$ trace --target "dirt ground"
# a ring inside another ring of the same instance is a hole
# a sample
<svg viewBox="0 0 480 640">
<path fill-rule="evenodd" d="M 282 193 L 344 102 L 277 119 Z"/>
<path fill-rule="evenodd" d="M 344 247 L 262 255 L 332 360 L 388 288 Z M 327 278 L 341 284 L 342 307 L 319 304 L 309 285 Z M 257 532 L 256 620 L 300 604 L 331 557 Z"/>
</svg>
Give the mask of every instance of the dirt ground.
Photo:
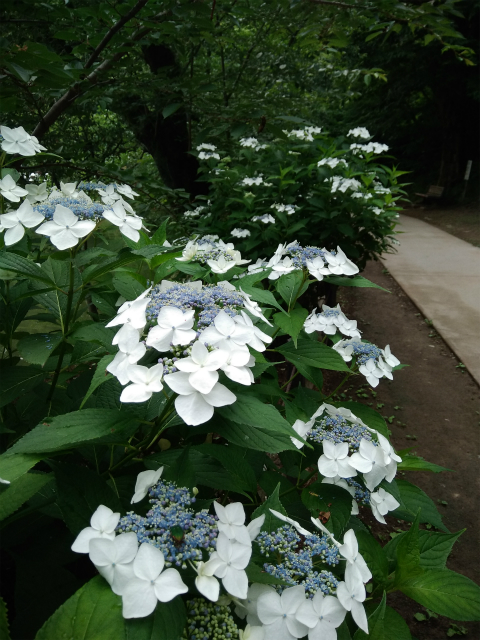
<svg viewBox="0 0 480 640">
<path fill-rule="evenodd" d="M 480 206 L 477 204 L 471 204 L 463 206 L 456 205 L 439 207 L 438 204 L 433 204 L 421 205 L 404 209 L 401 213 L 406 215 L 420 219 L 480 248 Z"/>
<path fill-rule="evenodd" d="M 389 290 L 390 294 L 374 289 L 342 288 L 339 293 L 339 301 L 347 316 L 356 319 L 364 338 L 382 347 L 389 343 L 393 352 L 402 362 L 411 366 L 395 372 L 393 382 L 383 379 L 374 391 L 360 379 L 347 391 L 346 398 L 369 403 L 386 417 L 392 433 L 392 441 L 397 450 L 411 447 L 415 453 L 430 461 L 453 470 L 451 473 L 408 472 L 406 477 L 424 490 L 438 506 L 446 526 L 452 532 L 467 528 L 456 544 L 448 562 L 448 567 L 480 583 L 479 507 L 478 474 L 480 451 L 479 425 L 480 415 L 480 389 L 440 337 L 381 264 L 371 262 L 362 275 Z M 390 602 L 407 620 L 413 636 L 419 640 L 438 640 L 452 637 L 451 621 L 440 617 L 428 617 L 426 610 L 401 594 L 394 594 Z M 478 640 L 480 636 L 480 623 L 457 622 L 457 627 L 467 632 L 457 634 L 469 640 Z M 396 525 L 385 530 L 385 542 L 395 529 Z M 417 613 L 423 613 L 427 619 L 419 622 L 413 617 Z"/>
</svg>

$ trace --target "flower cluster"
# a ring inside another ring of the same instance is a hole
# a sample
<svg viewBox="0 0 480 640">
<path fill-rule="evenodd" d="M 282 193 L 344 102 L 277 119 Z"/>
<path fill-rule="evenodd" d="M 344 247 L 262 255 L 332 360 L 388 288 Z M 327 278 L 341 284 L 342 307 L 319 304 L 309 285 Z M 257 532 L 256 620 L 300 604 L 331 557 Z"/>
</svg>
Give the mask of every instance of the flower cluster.
<svg viewBox="0 0 480 640">
<path fill-rule="evenodd" d="M 121 402 L 143 402 L 151 398 L 154 393 L 162 391 L 165 382 L 176 395 L 175 406 L 178 415 L 188 424 L 194 426 L 208 421 L 213 416 L 214 408 L 232 404 L 236 399 L 235 394 L 219 381 L 220 371 L 228 378 L 247 387 L 255 381 L 251 369 L 256 360 L 250 353 L 249 347 L 262 352 L 271 338 L 255 325 L 245 310 L 263 319 L 262 309 L 243 292 L 239 292 L 227 282 L 204 286 L 200 281 L 181 285 L 163 280 L 157 287 L 148 289 L 135 300 L 121 305 L 115 318 L 106 327 L 122 326 L 113 339 L 113 344 L 118 346 L 118 352 L 106 368 L 125 386 L 120 397 Z M 151 368 L 137 363 L 147 355 L 147 348 L 154 349 L 160 353 L 173 352 L 173 358 L 160 358 Z M 145 340 L 140 339 L 147 327 Z"/>
<path fill-rule="evenodd" d="M 359 155 L 363 153 L 374 153 L 378 155 L 388 151 L 389 149 L 388 145 L 377 143 L 372 141 L 367 144 L 362 144 L 354 143 L 350 145 L 350 148 L 354 154 Z"/>
<path fill-rule="evenodd" d="M 381 378 L 385 377 L 391 380 L 393 379 L 392 371 L 394 367 L 398 366 L 400 362 L 391 352 L 389 344 L 383 350 L 375 345 L 361 341 L 360 337 L 354 337 L 348 340 L 342 339 L 332 347 L 341 355 L 345 362 L 350 362 L 354 357 L 359 367 L 359 372 L 364 375 L 368 383 L 373 387 L 377 386 Z"/>
<path fill-rule="evenodd" d="M 248 268 L 248 271 L 255 273 L 268 269 L 272 269 L 268 275 L 269 280 L 275 280 L 286 274 L 299 269 L 306 269 L 315 278 L 320 281 L 327 275 L 353 275 L 359 272 L 358 266 L 351 262 L 339 246 L 336 252 L 309 246 L 303 247 L 295 241 L 288 244 L 280 244 L 272 257 L 268 261 L 259 259 L 255 264 Z"/>
<path fill-rule="evenodd" d="M 334 566 L 339 564 L 338 548 L 330 542 L 327 536 L 320 536 L 313 534 L 301 537 L 289 523 L 271 533 L 263 532 L 256 538 L 261 554 L 268 558 L 273 557 L 274 563 L 267 561 L 263 566 L 266 572 L 291 585 L 303 585 L 308 596 L 312 597 L 319 589 L 326 595 L 332 595 L 335 591 L 338 581 L 330 571 L 318 568 L 319 563 Z M 284 586 L 278 585 L 275 589 L 280 593 L 284 592 Z"/>
<path fill-rule="evenodd" d="M 303 141 L 309 141 L 309 142 L 313 141 L 314 137 L 315 136 L 321 133 L 322 130 L 321 127 L 312 126 L 308 126 L 303 129 L 299 129 L 288 131 L 284 129 L 284 133 L 289 137 L 293 137 Z"/>
<path fill-rule="evenodd" d="M 241 146 L 247 148 L 251 148 L 256 151 L 266 148 L 267 145 L 263 144 L 260 144 L 256 138 L 254 137 L 250 137 L 248 138 L 241 138 L 239 142 Z"/>
<path fill-rule="evenodd" d="M 207 160 L 212 158 L 220 161 L 220 156 L 217 152 L 217 148 L 214 144 L 203 143 L 196 147 L 198 153 L 198 158 L 201 160 Z"/>
<path fill-rule="evenodd" d="M 366 128 L 362 127 L 356 127 L 358 128 L 351 129 L 347 134 L 347 136 L 351 136 L 360 138 L 367 139 L 371 137 L 370 134 Z"/>
<path fill-rule="evenodd" d="M 134 532 L 140 544 L 147 542 L 161 550 L 165 558 L 167 568 L 174 565 L 178 568 L 187 569 L 187 561 L 202 561 L 202 549 L 209 553 L 214 552 L 218 533 L 216 519 L 210 515 L 206 509 L 196 512 L 191 507 L 195 499 L 186 488 L 179 488 L 174 483 L 162 481 L 149 489 L 151 508 L 144 518 L 131 511 L 120 519 L 116 529 L 117 533 Z"/>
<path fill-rule="evenodd" d="M 358 501 L 364 504 L 370 504 L 374 517 L 385 524 L 384 515 L 400 506 L 394 497 L 382 488 L 375 490 L 382 481 L 392 482 L 397 472 L 397 465 L 401 460 L 385 436 L 365 425 L 363 421 L 346 408 L 337 408 L 328 404 L 322 404 L 307 423 L 298 419 L 292 427 L 300 437 L 322 445 L 323 452 L 318 461 L 318 469 L 324 478 L 323 482 L 340 486 L 348 491 L 353 496 L 352 514 L 358 513 Z M 350 480 L 357 475 L 357 471 L 361 473 L 362 485 Z M 303 443 L 295 438 L 291 439 L 298 448 L 303 447 Z"/>
<path fill-rule="evenodd" d="M 225 243 L 221 240 L 214 239 L 208 235 L 188 242 L 185 247 L 180 258 L 176 259 L 181 262 L 194 261 L 204 265 L 209 266 L 213 273 L 217 274 L 221 274 L 225 273 L 235 266 L 239 266 L 251 262 L 248 260 L 243 260 L 239 251 L 235 249 L 233 243 Z"/>
<path fill-rule="evenodd" d="M 357 321 L 348 319 L 342 311 L 339 303 L 335 308 L 331 308 L 326 305 L 322 305 L 322 313 L 315 313 L 314 309 L 304 322 L 304 330 L 308 333 L 312 333 L 316 330 L 332 336 L 336 334 L 338 329 L 344 335 L 351 337 L 356 337 L 360 338 L 360 332 L 357 328 Z"/>
<path fill-rule="evenodd" d="M 78 245 L 81 240 L 89 236 L 100 222 L 105 219 L 119 228 L 120 232 L 134 242 L 138 242 L 143 222 L 125 198 L 131 199 L 138 195 L 130 186 L 124 184 L 82 183 L 77 187 L 77 183 L 60 183 L 60 191 L 55 187 L 49 190 L 46 182 L 39 185 L 29 183 L 23 188 L 17 185 L 11 174 L 7 173 L 0 181 L 0 196 L 11 202 L 17 203 L 26 197 L 18 209 L 8 211 L 0 216 L 0 232 L 5 231 L 4 241 L 7 246 L 15 244 L 23 238 L 26 228 L 36 228 L 36 234 L 47 236 L 55 247 L 60 250 L 70 249 Z M 32 156 L 44 149 L 35 137 L 27 134 L 21 126 L 13 130 L 4 126 L 0 128 L 3 139 L 1 148 L 8 153 L 18 153 L 25 156 Z M 94 201 L 86 192 L 94 193 L 102 202 Z"/>
<path fill-rule="evenodd" d="M 342 165 L 346 167 L 348 166 L 346 161 L 344 159 L 340 158 L 324 158 L 317 162 L 317 167 L 325 166 L 325 165 L 333 169 L 334 168 L 339 165 Z"/>
</svg>

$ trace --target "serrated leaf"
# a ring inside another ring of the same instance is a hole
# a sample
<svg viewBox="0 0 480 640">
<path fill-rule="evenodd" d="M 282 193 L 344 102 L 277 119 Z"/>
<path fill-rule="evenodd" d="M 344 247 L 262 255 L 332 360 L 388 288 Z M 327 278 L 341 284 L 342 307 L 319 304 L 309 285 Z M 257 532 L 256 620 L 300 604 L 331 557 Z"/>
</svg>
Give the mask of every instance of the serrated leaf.
<svg viewBox="0 0 480 640">
<path fill-rule="evenodd" d="M 101 266 L 93 265 L 86 268 L 82 274 L 83 280 L 86 283 L 99 278 L 107 273 L 111 272 L 120 267 L 122 267 L 135 261 L 140 259 L 139 256 L 127 249 L 120 253 L 118 258 L 114 258 L 104 261 Z"/>
<path fill-rule="evenodd" d="M 301 307 L 296 307 L 290 311 L 289 315 L 282 313 L 277 313 L 273 315 L 273 320 L 276 326 L 280 328 L 283 332 L 292 337 L 295 346 L 297 346 L 297 339 L 303 327 L 305 320 L 308 315 L 308 311 Z"/>
<path fill-rule="evenodd" d="M 277 511 L 284 515 L 287 515 L 285 510 L 280 500 L 279 494 L 280 492 L 280 482 L 273 492 L 260 507 L 257 508 L 252 515 L 252 520 L 264 514 L 265 516 L 265 520 L 260 531 L 270 532 L 275 531 L 279 528 L 284 525 L 284 522 L 271 513 L 270 509 Z"/>
<path fill-rule="evenodd" d="M 454 544 L 459 537 L 465 530 L 462 530 L 456 533 L 451 534 L 422 530 L 420 530 L 418 543 L 420 556 L 419 561 L 422 567 L 428 569 L 444 569 L 446 565 L 446 561 L 451 551 Z M 396 561 L 397 547 L 400 542 L 407 533 L 401 533 L 386 544 L 384 550 L 390 560 Z"/>
<path fill-rule="evenodd" d="M 116 332 L 115 329 L 105 327 L 105 326 L 99 323 L 92 322 L 75 330 L 71 335 L 72 338 L 89 342 L 95 342 L 101 344 L 105 349 L 111 353 L 117 353 L 117 347 L 112 345 L 113 338 Z"/>
<path fill-rule="evenodd" d="M 0 376 L 0 408 L 14 400 L 18 397 L 30 391 L 42 382 L 46 375 L 43 370 L 32 366 L 25 367 L 21 366 L 2 368 L 2 372 Z"/>
<path fill-rule="evenodd" d="M 6 605 L 3 599 L 0 597 L 0 637 L 4 640 L 10 640 L 9 625 Z"/>
<path fill-rule="evenodd" d="M 287 450 L 297 450 L 290 437 L 282 434 L 276 434 L 269 429 L 258 428 L 245 424 L 237 424 L 225 419 L 215 423 L 215 432 L 227 439 L 231 443 L 250 449 L 271 453 L 277 453 Z"/>
<path fill-rule="evenodd" d="M 44 366 L 48 359 L 53 353 L 57 347 L 61 344 L 63 337 L 59 332 L 54 334 L 32 334 L 20 339 L 17 345 L 17 349 L 24 360 L 32 364 Z"/>
<path fill-rule="evenodd" d="M 114 443 L 122 444 L 130 437 L 137 427 L 137 419 L 130 413 L 123 413 L 110 409 L 84 409 L 50 419 L 39 425 L 27 434 L 10 449 L 9 453 L 43 453 L 64 450 L 81 444 Z"/>
<path fill-rule="evenodd" d="M 434 473 L 438 473 L 446 471 L 452 471 L 452 470 L 427 461 L 420 457 L 408 454 L 402 457 L 402 462 L 398 464 L 398 469 L 402 471 L 430 471 Z"/>
<path fill-rule="evenodd" d="M 267 430 L 274 431 L 279 434 L 290 436 L 296 435 L 292 428 L 273 405 L 264 403 L 253 395 L 248 395 L 244 393 L 238 393 L 236 402 L 229 406 L 218 408 L 217 413 L 230 421 L 240 424 L 245 424 Z"/>
<path fill-rule="evenodd" d="M 303 270 L 296 270 L 290 273 L 282 275 L 276 282 L 275 286 L 277 291 L 286 303 L 289 310 L 294 304 L 297 298 L 306 291 L 308 287 L 308 283 L 305 282 Z"/>
<path fill-rule="evenodd" d="M 271 291 L 264 290 L 257 287 L 251 286 L 244 282 L 245 279 L 241 278 L 239 283 L 239 287 L 246 293 L 255 301 L 263 304 L 269 306 L 277 308 L 280 311 L 285 314 L 287 313 L 278 303 L 275 298 L 275 297 Z"/>
<path fill-rule="evenodd" d="M 165 120 L 167 118 L 174 113 L 183 106 L 183 103 L 172 103 L 168 105 L 162 110 L 162 115 Z"/>
<path fill-rule="evenodd" d="M 118 640 L 124 637 L 124 620 L 122 614 L 122 602 L 121 597 L 114 594 L 109 585 L 102 577 L 96 576 L 80 589 L 59 608 L 47 621 L 35 636 L 35 640 L 51 640 L 55 638 L 67 638 L 71 640 Z"/>
<path fill-rule="evenodd" d="M 480 587 L 466 577 L 447 569 L 441 570 L 425 570 L 423 574 L 408 579 L 401 585 L 400 590 L 406 595 L 425 607 L 438 614 L 454 620 L 465 621 L 480 621 Z"/>
<path fill-rule="evenodd" d="M 26 473 L 14 481 L 5 489 L 0 494 L 0 520 L 3 520 L 18 509 L 28 500 L 33 496 L 46 484 L 53 478 L 53 474 Z"/>
<path fill-rule="evenodd" d="M 115 274 L 112 280 L 112 284 L 116 291 L 127 300 L 134 300 L 147 288 L 146 284 L 142 284 L 134 275 L 127 272 L 120 272 Z"/>
<path fill-rule="evenodd" d="M 401 539 L 398 544 L 396 551 L 396 566 L 394 583 L 397 587 L 414 575 L 424 572 L 420 565 L 419 532 L 418 523 L 419 525 L 419 515 L 417 515 L 410 529 Z"/>
<path fill-rule="evenodd" d="M 181 598 L 178 596 L 168 603 L 157 603 L 154 613 L 145 618 L 125 620 L 125 640 L 181 640 L 187 619 L 185 606 Z M 115 640 L 121 640 L 120 637 Z M 102 637 L 97 640 L 103 640 Z"/>
<path fill-rule="evenodd" d="M 55 287 L 55 284 L 46 272 L 33 262 L 26 259 L 14 253 L 3 251 L 0 254 L 0 269 L 10 270 L 20 274 L 26 277 L 46 284 L 51 287 Z"/>
<path fill-rule="evenodd" d="M 23 475 L 37 463 L 42 457 L 34 454 L 16 454 L 10 455 L 10 451 L 8 451 L 0 456 L 0 477 L 5 480 L 12 482 Z"/>
<path fill-rule="evenodd" d="M 358 287 L 367 288 L 375 288 L 390 293 L 390 291 L 370 281 L 362 276 L 356 276 L 352 277 L 338 276 L 328 276 L 324 278 L 324 282 L 335 285 L 340 286 Z"/>
<path fill-rule="evenodd" d="M 72 464 L 59 462 L 51 465 L 54 470 L 57 483 L 57 503 L 61 510 L 65 522 L 72 533 L 76 535 L 84 528 L 90 526 L 90 520 L 95 510 L 102 504 L 116 512 L 122 512 L 122 505 L 118 497 L 102 477 L 88 468 Z M 134 478 L 132 478 L 132 496 L 134 485 Z"/>
<path fill-rule="evenodd" d="M 349 492 L 337 486 L 319 482 L 315 482 L 304 489 L 301 495 L 302 502 L 307 508 L 314 518 L 318 518 L 320 513 L 325 514 L 326 521 L 324 525 L 338 537 L 342 536 L 350 517 L 352 508 L 352 498 Z"/>
<path fill-rule="evenodd" d="M 107 373 L 106 368 L 114 358 L 114 355 L 109 355 L 103 357 L 98 363 L 94 374 L 87 392 L 84 397 L 79 408 L 80 410 L 84 405 L 93 392 L 101 385 L 113 377 L 111 373 Z"/>
<path fill-rule="evenodd" d="M 299 338 L 296 349 L 293 341 L 275 349 L 295 365 L 298 362 L 312 367 L 340 371 L 349 371 L 349 369 L 340 355 L 333 349 L 322 343 Z"/>
<path fill-rule="evenodd" d="M 226 447 L 222 445 L 210 444 L 203 444 L 192 447 L 192 451 L 197 451 L 205 455 L 217 459 L 231 475 L 237 478 L 241 486 L 255 492 L 257 483 L 254 473 L 251 467 L 245 459 L 246 451 L 235 446 Z"/>
<path fill-rule="evenodd" d="M 401 498 L 405 508 L 401 507 L 389 514 L 397 518 L 409 521 L 413 521 L 419 509 L 421 509 L 420 518 L 420 523 L 428 523 L 448 533 L 448 530 L 442 522 L 441 516 L 432 500 L 419 488 L 412 484 L 404 480 L 397 479 L 396 482 Z"/>
<path fill-rule="evenodd" d="M 385 621 L 386 601 L 386 594 L 384 592 L 380 603 L 373 613 L 368 618 L 368 629 L 369 633 L 367 635 L 363 630 L 358 629 L 355 634 L 353 640 L 388 640 L 389 636 L 386 635 Z"/>
</svg>

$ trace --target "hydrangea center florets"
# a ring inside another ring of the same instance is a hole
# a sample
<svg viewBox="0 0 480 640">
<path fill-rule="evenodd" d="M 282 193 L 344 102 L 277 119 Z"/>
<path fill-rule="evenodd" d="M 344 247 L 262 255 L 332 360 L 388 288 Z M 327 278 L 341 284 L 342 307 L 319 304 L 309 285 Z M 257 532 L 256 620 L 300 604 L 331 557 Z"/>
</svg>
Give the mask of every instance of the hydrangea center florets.
<svg viewBox="0 0 480 640">
<path fill-rule="evenodd" d="M 356 357 L 358 365 L 364 365 L 370 359 L 378 360 L 382 353 L 381 349 L 374 345 L 369 343 L 365 343 L 358 341 L 348 341 L 344 343 L 344 347 L 351 345 L 353 348 L 353 355 Z"/>
<path fill-rule="evenodd" d="M 342 416 L 328 416 L 315 420 L 315 425 L 308 434 L 308 439 L 312 440 L 320 444 L 326 439 L 332 441 L 336 444 L 343 442 L 348 442 L 351 451 L 357 451 L 362 438 L 372 442 L 372 436 L 369 430 L 364 426 L 350 422 Z"/>
<path fill-rule="evenodd" d="M 78 199 L 66 196 L 60 192 L 51 195 L 48 200 L 35 205 L 34 210 L 44 215 L 46 220 L 52 220 L 57 205 L 61 205 L 71 210 L 81 220 L 89 220 L 98 221 L 102 219 L 105 207 L 102 203 L 87 201 L 90 199 Z"/>
<path fill-rule="evenodd" d="M 337 565 L 340 559 L 337 547 L 325 536 L 320 536 L 313 534 L 306 537 L 300 536 L 293 527 L 287 524 L 271 533 L 261 532 L 256 539 L 262 554 L 266 557 L 274 560 L 274 562 L 267 562 L 263 565 L 266 572 L 286 582 L 290 585 L 303 585 L 308 596 L 312 597 L 319 589 L 326 595 L 334 593 L 338 582 L 334 575 L 329 571 L 321 568 L 322 564 L 333 566 Z M 285 587 L 276 584 L 275 588 L 280 594 Z"/>
<path fill-rule="evenodd" d="M 200 329 L 210 325 L 222 309 L 233 318 L 237 313 L 238 309 L 243 308 L 244 298 L 236 290 L 231 290 L 223 285 L 204 285 L 201 289 L 197 290 L 186 284 L 175 284 L 166 291 L 161 292 L 159 286 L 153 288 L 149 295 L 150 300 L 146 312 L 147 319 L 151 322 L 155 322 L 160 311 L 163 306 L 173 306 L 185 310 L 193 309 L 199 314 L 197 328 Z"/>
<path fill-rule="evenodd" d="M 117 533 L 132 531 L 136 533 L 139 543 L 147 542 L 159 548 L 164 554 L 167 566 L 175 565 L 186 569 L 188 560 L 197 562 L 202 560 L 202 549 L 209 554 L 216 548 L 216 540 L 218 533 L 215 517 L 210 515 L 206 509 L 196 512 L 190 507 L 196 500 L 186 488 L 177 487 L 173 482 L 161 481 L 149 490 L 150 500 L 152 507 L 144 518 L 131 511 L 118 522 Z"/>
<path fill-rule="evenodd" d="M 311 246 L 303 247 L 299 245 L 295 245 L 290 247 L 285 250 L 285 254 L 291 258 L 293 264 L 298 268 L 306 268 L 306 260 L 312 260 L 318 257 L 324 258 L 325 254 L 325 251 L 316 247 Z"/>
</svg>

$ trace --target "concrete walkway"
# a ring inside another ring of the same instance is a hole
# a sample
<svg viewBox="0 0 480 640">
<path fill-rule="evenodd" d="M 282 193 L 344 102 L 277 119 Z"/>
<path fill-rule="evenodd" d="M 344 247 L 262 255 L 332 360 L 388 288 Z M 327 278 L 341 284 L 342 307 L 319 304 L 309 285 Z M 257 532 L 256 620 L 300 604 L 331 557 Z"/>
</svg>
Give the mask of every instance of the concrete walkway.
<svg viewBox="0 0 480 640">
<path fill-rule="evenodd" d="M 426 318 L 432 320 L 434 327 L 465 366 L 480 386 L 480 249 L 441 230 L 421 220 L 401 215 L 397 229 L 402 232 L 397 238 L 401 243 L 396 254 L 383 256 L 382 262 L 402 288 Z"/>
</svg>

